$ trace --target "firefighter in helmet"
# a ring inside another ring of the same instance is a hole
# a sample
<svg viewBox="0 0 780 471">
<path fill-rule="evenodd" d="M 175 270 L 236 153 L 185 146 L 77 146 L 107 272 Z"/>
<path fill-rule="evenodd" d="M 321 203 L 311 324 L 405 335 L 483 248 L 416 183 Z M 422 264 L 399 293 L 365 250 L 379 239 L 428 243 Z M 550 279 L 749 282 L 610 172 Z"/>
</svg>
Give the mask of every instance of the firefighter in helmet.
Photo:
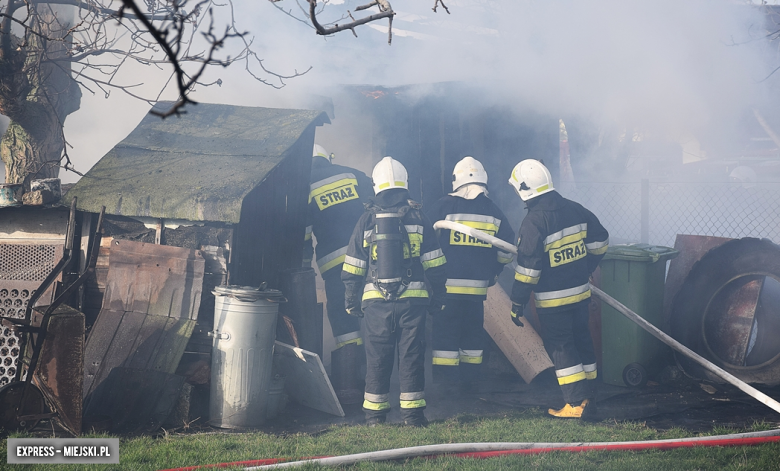
<svg viewBox="0 0 780 471">
<path fill-rule="evenodd" d="M 433 314 L 432 357 L 434 382 L 446 385 L 459 385 L 463 393 L 477 392 L 487 333 L 483 329 L 484 316 L 483 302 L 486 298 L 488 287 L 492 285 L 507 263 L 512 261 L 513 256 L 486 243 L 460 232 L 445 229 L 439 231 L 439 242 L 447 259 L 446 306 L 441 312 Z M 505 215 L 488 196 L 487 184 L 488 176 L 481 163 L 468 155 L 455 165 L 452 178 L 453 192 L 439 199 L 427 213 L 432 221 L 446 220 L 463 224 L 497 237 L 511 244 L 514 238 L 514 233 Z"/>
<path fill-rule="evenodd" d="M 363 377 L 365 354 L 360 329 L 359 319 L 346 313 L 344 302 L 344 285 L 340 278 L 342 265 L 346 256 L 347 248 L 352 229 L 363 212 L 363 204 L 370 197 L 371 181 L 364 173 L 352 168 L 333 164 L 331 160 L 332 156 L 322 146 L 314 144 L 309 199 L 309 217 L 310 225 L 306 228 L 304 266 L 310 266 L 314 252 L 312 233 L 316 239 L 316 261 L 325 285 L 328 317 L 337 347 L 331 354 L 331 375 L 334 388 L 341 402 L 347 404 L 358 403 L 362 397 Z"/>
<path fill-rule="evenodd" d="M 427 310 L 441 310 L 444 304 L 445 282 L 445 257 L 439 245 L 430 222 L 420 209 L 421 205 L 410 199 L 406 169 L 401 163 L 387 156 L 375 166 L 372 175 L 375 194 L 352 232 L 341 277 L 346 287 L 346 311 L 362 317 L 366 340 L 367 367 L 363 407 L 368 425 L 384 423 L 390 408 L 389 395 L 390 379 L 397 351 L 400 385 L 400 409 L 405 425 L 424 426 L 427 422 L 423 411 L 426 405 L 424 389 L 425 323 Z M 426 287 L 426 276 L 430 284 L 432 293 Z"/>
<path fill-rule="evenodd" d="M 591 293 L 588 279 L 608 249 L 609 234 L 594 214 L 579 204 L 564 198 L 555 190 L 549 170 L 539 161 L 527 159 L 514 166 L 509 182 L 526 205 L 528 212 L 521 224 L 517 246 L 518 250 L 515 280 L 511 296 L 512 303 L 511 318 L 516 325 L 523 327 L 523 312 L 532 292 L 541 327 L 544 344 L 554 364 L 556 375 L 566 403 L 562 409 L 549 409 L 548 414 L 557 417 L 581 417 L 586 406 L 593 401 L 594 381 L 597 377 L 596 360 L 588 323 L 589 318 L 588 305 Z"/>
</svg>

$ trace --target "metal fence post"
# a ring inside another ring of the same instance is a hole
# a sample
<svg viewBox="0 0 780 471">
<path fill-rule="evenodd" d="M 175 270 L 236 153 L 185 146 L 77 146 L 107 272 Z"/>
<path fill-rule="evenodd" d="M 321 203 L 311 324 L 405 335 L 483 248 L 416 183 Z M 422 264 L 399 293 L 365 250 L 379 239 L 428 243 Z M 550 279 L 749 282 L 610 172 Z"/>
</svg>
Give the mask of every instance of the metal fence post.
<svg viewBox="0 0 780 471">
<path fill-rule="evenodd" d="M 641 211 L 641 220 L 640 241 L 643 243 L 649 243 L 649 218 L 650 206 L 649 197 L 650 199 L 649 183 L 649 179 L 641 179 L 641 195 L 640 199 Z"/>
</svg>

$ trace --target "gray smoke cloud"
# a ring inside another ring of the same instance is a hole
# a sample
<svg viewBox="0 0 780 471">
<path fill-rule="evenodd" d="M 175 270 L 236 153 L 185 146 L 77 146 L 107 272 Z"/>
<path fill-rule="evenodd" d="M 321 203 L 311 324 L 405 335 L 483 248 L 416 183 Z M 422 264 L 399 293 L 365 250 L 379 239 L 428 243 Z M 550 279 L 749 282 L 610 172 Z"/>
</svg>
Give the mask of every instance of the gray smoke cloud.
<svg viewBox="0 0 780 471">
<path fill-rule="evenodd" d="M 308 73 L 288 81 L 281 91 L 255 82 L 238 64 L 227 69 L 211 69 L 208 79 L 222 78 L 222 87 L 201 87 L 192 95 L 195 100 L 239 105 L 281 107 L 300 106 L 302 95 L 323 95 L 338 84 L 373 84 L 387 86 L 461 80 L 484 88 L 486 105 L 498 103 L 553 116 L 580 116 L 602 127 L 618 129 L 643 128 L 682 142 L 688 136 L 723 133 L 732 128 L 740 112 L 776 98 L 777 80 L 768 75 L 780 62 L 771 42 L 764 41 L 766 17 L 758 7 L 729 0 L 658 0 L 639 2 L 600 0 L 595 2 L 508 0 L 448 0 L 451 14 L 432 12 L 433 0 L 396 0 L 393 45 L 387 46 L 386 21 L 357 28 L 358 39 L 347 31 L 328 38 L 318 37 L 310 27 L 282 13 L 268 1 L 235 2 L 240 26 L 255 35 L 255 47 L 267 68 L 286 75 L 312 67 Z M 77 167 L 84 172 L 136 126 L 149 106 L 115 92 L 108 100 L 86 94 L 80 110 L 66 120 L 66 135 L 74 148 L 70 152 Z M 151 94 L 165 83 L 167 72 L 134 67 L 123 72 L 123 78 L 143 80 Z M 327 7 L 322 19 L 327 20 L 330 10 L 352 9 L 366 1 L 347 1 Z M 294 0 L 285 0 L 276 4 L 301 16 Z M 62 174 L 64 181 L 75 181 L 73 174 Z"/>
</svg>

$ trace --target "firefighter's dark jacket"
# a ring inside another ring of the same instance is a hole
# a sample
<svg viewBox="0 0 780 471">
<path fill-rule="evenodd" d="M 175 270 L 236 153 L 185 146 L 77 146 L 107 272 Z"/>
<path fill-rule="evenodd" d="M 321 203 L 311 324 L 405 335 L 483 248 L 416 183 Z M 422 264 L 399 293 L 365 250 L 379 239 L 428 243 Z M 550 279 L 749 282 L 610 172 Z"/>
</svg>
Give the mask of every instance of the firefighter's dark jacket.
<svg viewBox="0 0 780 471">
<path fill-rule="evenodd" d="M 575 304 L 587 302 L 591 295 L 588 279 L 608 249 L 609 234 L 594 214 L 578 203 L 563 198 L 559 193 L 552 191 L 528 201 L 528 213 L 522 222 L 519 233 L 517 263 L 511 299 L 514 303 L 527 304 L 533 290 L 535 305 L 540 312 L 554 312 L 572 308 Z"/>
<path fill-rule="evenodd" d="M 420 210 L 420 205 L 410 200 L 408 191 L 404 189 L 391 189 L 382 192 L 366 204 L 366 212 L 361 216 L 352 233 L 343 267 L 342 278 L 346 288 L 346 297 L 362 299 L 363 304 L 384 300 L 379 290 L 374 287 L 371 275 L 377 262 L 370 252 L 370 240 L 374 228 L 372 224 L 373 215 L 371 207 L 378 207 L 385 211 L 397 211 L 406 206 L 412 206 L 402 220 L 409 238 L 411 247 L 403 251 L 411 255 L 411 276 L 408 287 L 399 297 L 408 300 L 413 304 L 429 304 L 430 300 L 440 301 L 444 298 L 446 276 L 444 267 L 446 259 L 440 247 L 429 219 Z M 427 290 L 425 281 L 427 277 L 432 293 Z"/>
<path fill-rule="evenodd" d="M 320 272 L 323 273 L 343 263 L 348 242 L 355 224 L 364 211 L 363 205 L 373 195 L 372 182 L 364 173 L 349 167 L 331 164 L 325 158 L 315 157 L 312 162 L 309 199 L 309 225 L 306 229 L 304 257 L 304 266 L 309 266 L 314 254 L 311 237 L 312 233 L 317 237 L 317 262 Z"/>
<path fill-rule="evenodd" d="M 502 271 L 505 264 L 512 261 L 512 254 L 505 252 L 465 234 L 447 229 L 438 230 L 438 240 L 447 259 L 446 270 L 447 278 L 446 289 L 448 298 L 471 300 L 485 300 L 490 282 Z M 473 199 L 467 199 L 455 196 L 447 195 L 438 200 L 427 213 L 431 221 L 447 220 L 463 224 L 480 230 L 505 241 L 511 245 L 514 241 L 514 233 L 504 213 L 483 193 Z"/>
</svg>

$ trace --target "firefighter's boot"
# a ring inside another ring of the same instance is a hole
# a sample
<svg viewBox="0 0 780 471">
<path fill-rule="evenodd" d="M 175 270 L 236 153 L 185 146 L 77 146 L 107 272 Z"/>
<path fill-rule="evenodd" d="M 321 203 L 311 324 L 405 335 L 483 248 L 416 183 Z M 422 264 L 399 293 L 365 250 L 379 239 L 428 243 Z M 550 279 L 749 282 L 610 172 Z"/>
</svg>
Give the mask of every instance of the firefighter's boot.
<svg viewBox="0 0 780 471">
<path fill-rule="evenodd" d="M 332 384 L 339 400 L 344 405 L 358 404 L 363 402 L 363 389 L 364 379 L 360 378 L 360 350 L 364 351 L 363 347 L 353 344 L 347 344 L 331 352 L 331 373 Z"/>
<path fill-rule="evenodd" d="M 577 406 L 573 406 L 567 403 L 564 407 L 558 410 L 552 409 L 548 409 L 548 414 L 549 414 L 555 417 L 564 418 L 578 418 L 582 417 L 583 412 L 585 408 L 588 404 L 590 400 L 584 399 L 581 404 Z"/>
</svg>

